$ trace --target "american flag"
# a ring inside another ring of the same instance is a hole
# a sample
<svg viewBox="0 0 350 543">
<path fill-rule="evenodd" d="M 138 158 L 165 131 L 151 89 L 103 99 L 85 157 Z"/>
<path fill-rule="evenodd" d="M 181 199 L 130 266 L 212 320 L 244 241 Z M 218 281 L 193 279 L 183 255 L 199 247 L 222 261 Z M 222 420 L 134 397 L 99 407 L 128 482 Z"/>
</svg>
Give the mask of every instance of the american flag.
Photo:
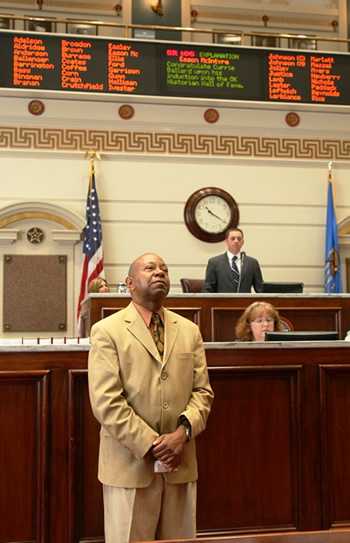
<svg viewBox="0 0 350 543">
<path fill-rule="evenodd" d="M 98 197 L 96 189 L 95 178 L 95 172 L 93 162 L 91 162 L 91 167 L 89 187 L 87 198 L 86 211 L 86 216 L 87 224 L 85 230 L 85 234 L 83 246 L 83 258 L 81 278 L 81 283 L 77 314 L 78 332 L 79 336 L 81 332 L 81 305 L 88 292 L 88 286 L 91 280 L 99 276 L 104 278 L 104 267 L 103 254 L 102 233 Z"/>
</svg>

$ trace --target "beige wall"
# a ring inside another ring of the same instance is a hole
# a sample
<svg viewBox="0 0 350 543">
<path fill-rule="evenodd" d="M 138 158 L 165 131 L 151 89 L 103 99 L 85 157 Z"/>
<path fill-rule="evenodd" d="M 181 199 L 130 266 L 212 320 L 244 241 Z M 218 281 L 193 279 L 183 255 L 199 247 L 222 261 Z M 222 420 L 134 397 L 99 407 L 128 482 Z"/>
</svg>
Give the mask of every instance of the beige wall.
<svg viewBox="0 0 350 543">
<path fill-rule="evenodd" d="M 96 161 L 96 176 L 103 226 L 106 276 L 113 286 L 124 279 L 129 262 L 143 251 L 159 252 L 169 263 L 174 291 L 180 291 L 179 281 L 182 276 L 204 277 L 207 258 L 224 251 L 224 243 L 210 244 L 199 241 L 187 230 L 183 218 L 184 203 L 194 191 L 202 187 L 215 186 L 230 192 L 239 205 L 242 226 L 246 237 L 245 252 L 259 259 L 265 280 L 304 281 L 306 293 L 323 292 L 323 277 L 328 161 L 332 160 L 339 222 L 350 215 L 348 136 L 349 114 L 347 108 L 324 108 L 312 106 L 281 107 L 183 100 L 170 100 L 166 103 L 130 101 L 136 112 L 131 120 L 123 122 L 118 113 L 119 106 L 126 101 L 116 97 L 110 101 L 62 100 L 46 95 L 40 96 L 46 108 L 42 116 L 31 115 L 27 107 L 33 95 L 23 96 L 19 93 L 14 97 L 2 96 L 2 138 L 0 144 L 2 155 L 2 189 L 0 199 L 1 208 L 20 202 L 47 201 L 84 217 L 90 161 L 84 159 L 85 150 L 92 148 L 101 151 L 101 161 Z M 74 245 L 74 294 L 70 304 L 74 316 L 80 277 L 81 243 Z M 207 108 L 215 106 L 221 116 L 215 125 L 208 124 L 202 117 Z M 291 129 L 285 121 L 286 112 L 299 111 L 300 125 Z M 16 242 L 9 249 L 16 251 Z"/>
<path fill-rule="evenodd" d="M 96 161 L 96 177 L 103 227 L 106 277 L 113 287 L 124 279 L 130 262 L 142 252 L 153 251 L 160 253 L 170 265 L 173 292 L 180 292 L 180 277 L 204 277 L 207 259 L 224 251 L 224 243 L 212 244 L 201 242 L 191 235 L 184 224 L 183 213 L 185 202 L 194 191 L 207 186 L 215 186 L 230 192 L 240 206 L 240 224 L 246 236 L 245 251 L 260 261 L 265 281 L 304 281 L 306 293 L 323 293 L 323 279 L 328 162 L 332 161 L 339 223 L 346 224 L 350 213 L 349 108 L 290 104 L 285 105 L 180 99 L 142 98 L 122 96 L 95 96 L 7 90 L 0 91 L 1 115 L 0 139 L 2 186 L 0 197 L 0 215 L 9 206 L 29 202 L 54 204 L 84 220 L 90 161 L 84 159 L 86 150 L 93 149 L 101 152 L 101 161 Z M 222 0 L 213 9 L 209 0 L 193 3 L 182 0 L 183 23 L 189 24 L 190 6 L 201 13 L 195 28 L 225 28 L 237 24 L 243 4 Z M 68 259 L 68 335 L 74 335 L 83 243 L 70 240 L 65 249 Z M 49 235 L 42 245 L 34 249 L 20 237 L 2 242 L 0 234 L 0 255 L 30 251 L 51 255 L 57 251 L 56 241 Z M 326 21 L 345 15 L 346 1 L 328 3 L 318 2 L 318 15 L 323 24 L 312 31 L 329 36 L 333 33 Z M 276 2 L 264 0 L 257 8 L 254 2 L 245 5 L 246 12 L 270 9 L 269 14 L 278 16 Z M 300 25 L 293 14 L 294 3 L 287 1 L 278 10 L 284 22 L 294 19 L 296 32 Z M 32 99 L 40 99 L 46 108 L 41 116 L 29 114 L 28 105 Z M 134 117 L 127 121 L 121 119 L 118 112 L 120 105 L 128 103 L 135 109 Z M 207 108 L 217 108 L 219 121 L 210 125 L 203 119 Z M 314 11 L 316 5 L 305 2 L 298 4 L 298 13 L 303 18 Z M 293 111 L 300 115 L 300 124 L 292 129 L 286 122 L 286 114 Z M 342 245 L 343 281 L 345 289 L 345 258 L 350 258 L 350 243 Z M 120 23 L 130 19 L 130 3 L 126 1 Z M 222 7 L 232 14 L 232 18 L 222 19 Z M 281 32 L 280 21 L 267 30 Z M 25 228 L 23 223 L 11 224 L 11 228 Z M 195 34 L 190 39 L 203 39 L 204 35 Z M 261 16 L 255 26 L 261 28 Z"/>
</svg>

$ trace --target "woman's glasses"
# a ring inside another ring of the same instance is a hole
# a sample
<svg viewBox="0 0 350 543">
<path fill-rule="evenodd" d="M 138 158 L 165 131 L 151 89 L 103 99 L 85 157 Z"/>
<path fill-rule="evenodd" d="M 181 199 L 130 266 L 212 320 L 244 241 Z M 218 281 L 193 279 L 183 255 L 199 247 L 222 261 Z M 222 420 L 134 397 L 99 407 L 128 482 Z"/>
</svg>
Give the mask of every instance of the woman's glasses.
<svg viewBox="0 0 350 543">
<path fill-rule="evenodd" d="M 275 321 L 275 319 L 269 316 L 264 318 L 260 317 L 257 318 L 250 322 L 254 323 L 261 324 L 265 322 L 268 323 L 274 323 Z"/>
</svg>

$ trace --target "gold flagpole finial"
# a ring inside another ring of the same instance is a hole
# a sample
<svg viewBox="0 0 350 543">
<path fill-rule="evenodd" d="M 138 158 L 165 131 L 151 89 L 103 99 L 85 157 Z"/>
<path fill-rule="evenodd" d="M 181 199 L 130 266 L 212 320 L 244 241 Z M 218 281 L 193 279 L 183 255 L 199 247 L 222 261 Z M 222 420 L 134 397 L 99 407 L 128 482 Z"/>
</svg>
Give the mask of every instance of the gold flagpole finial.
<svg viewBox="0 0 350 543">
<path fill-rule="evenodd" d="M 100 153 L 97 151 L 95 151 L 91 149 L 88 151 L 86 151 L 84 159 L 89 158 L 90 158 L 91 163 L 93 163 L 95 158 L 96 158 L 99 160 L 101 160 Z"/>
<path fill-rule="evenodd" d="M 85 159 L 89 157 L 90 159 L 90 188 L 89 192 L 90 196 L 90 202 L 91 200 L 92 195 L 92 191 L 93 177 L 95 172 L 94 165 L 94 161 L 95 157 L 99 160 L 101 159 L 99 151 L 95 151 L 91 149 L 88 151 L 86 151 L 85 155 Z"/>
<path fill-rule="evenodd" d="M 332 168 L 332 161 L 329 161 L 328 164 L 328 169 L 331 170 Z"/>
</svg>

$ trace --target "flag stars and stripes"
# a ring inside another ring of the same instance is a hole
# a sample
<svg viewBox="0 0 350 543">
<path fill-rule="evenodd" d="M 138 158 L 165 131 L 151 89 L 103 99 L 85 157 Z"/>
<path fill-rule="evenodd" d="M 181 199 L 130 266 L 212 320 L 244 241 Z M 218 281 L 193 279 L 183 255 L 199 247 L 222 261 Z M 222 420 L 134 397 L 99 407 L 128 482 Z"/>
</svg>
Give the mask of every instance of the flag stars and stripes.
<svg viewBox="0 0 350 543">
<path fill-rule="evenodd" d="M 80 293 L 78 305 L 78 335 L 80 335 L 80 320 L 81 304 L 88 292 L 88 284 L 95 278 L 99 276 L 104 277 L 103 249 L 102 242 L 102 231 L 98 198 L 95 183 L 95 172 L 92 164 L 89 188 L 86 205 L 86 224 L 83 248 L 83 253 L 84 257 L 82 269 L 82 273 Z"/>
</svg>

